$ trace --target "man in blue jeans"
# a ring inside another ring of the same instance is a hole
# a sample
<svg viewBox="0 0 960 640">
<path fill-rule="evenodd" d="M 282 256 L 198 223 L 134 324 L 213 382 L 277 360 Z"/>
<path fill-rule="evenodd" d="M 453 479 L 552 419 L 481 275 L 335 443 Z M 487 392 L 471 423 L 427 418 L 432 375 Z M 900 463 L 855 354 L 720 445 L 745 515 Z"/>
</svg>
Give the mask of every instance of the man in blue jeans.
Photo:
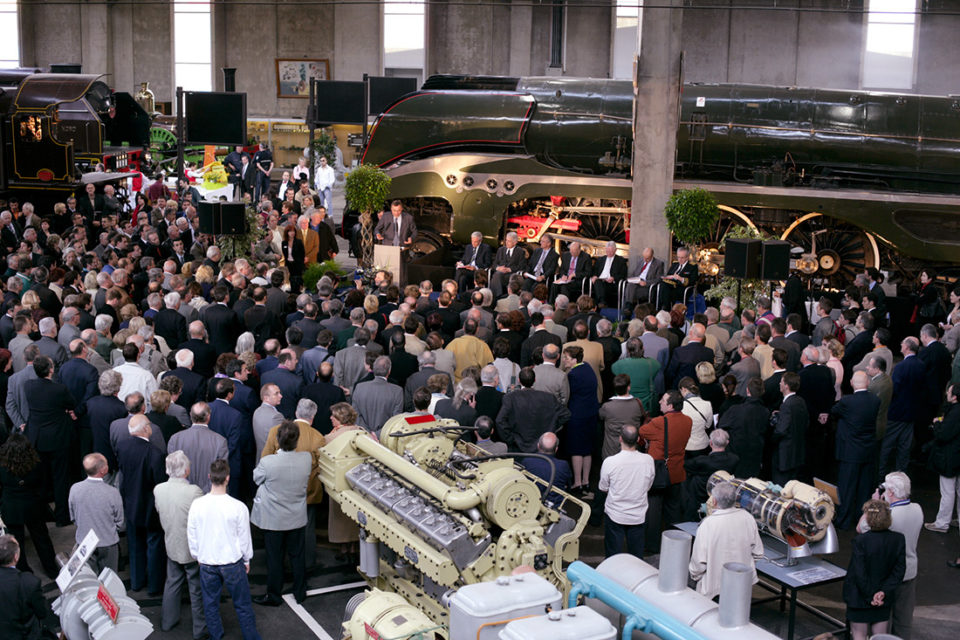
<svg viewBox="0 0 960 640">
<path fill-rule="evenodd" d="M 621 553 L 626 539 L 627 551 L 639 558 L 643 557 L 645 533 L 644 527 L 648 505 L 647 494 L 654 480 L 655 470 L 653 457 L 637 450 L 639 435 L 636 426 L 626 425 L 622 427 L 619 439 L 622 451 L 605 459 L 600 471 L 599 490 L 607 492 L 604 508 L 605 516 L 604 544 L 606 557 Z"/>
<path fill-rule="evenodd" d="M 221 593 L 224 583 L 230 593 L 244 640 L 260 640 L 252 607 L 247 575 L 253 553 L 249 521 L 249 512 L 243 503 L 227 495 L 227 485 L 229 478 L 229 463 L 219 458 L 211 464 L 209 476 L 211 483 L 210 493 L 192 502 L 188 517 L 187 533 L 189 550 L 199 563 L 204 612 L 210 637 L 214 640 L 223 639 L 224 631 L 219 609 Z"/>
</svg>

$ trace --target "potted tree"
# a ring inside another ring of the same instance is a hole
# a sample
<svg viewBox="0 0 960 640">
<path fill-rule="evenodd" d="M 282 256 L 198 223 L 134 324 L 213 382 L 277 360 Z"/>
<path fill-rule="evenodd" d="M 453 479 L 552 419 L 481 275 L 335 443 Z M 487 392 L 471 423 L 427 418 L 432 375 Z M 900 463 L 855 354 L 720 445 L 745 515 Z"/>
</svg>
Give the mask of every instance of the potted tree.
<svg viewBox="0 0 960 640">
<path fill-rule="evenodd" d="M 664 213 L 668 228 L 676 239 L 690 249 L 691 258 L 695 261 L 697 254 L 696 245 L 711 234 L 719 216 L 719 211 L 716 200 L 710 192 L 701 188 L 679 190 L 668 199 L 665 206 Z"/>
<path fill-rule="evenodd" d="M 361 165 L 347 174 L 345 182 L 345 193 L 349 206 L 360 212 L 360 255 L 357 260 L 364 269 L 373 265 L 373 229 L 374 225 L 373 214 L 382 208 L 389 194 L 391 179 L 380 167 L 373 165 Z"/>
</svg>

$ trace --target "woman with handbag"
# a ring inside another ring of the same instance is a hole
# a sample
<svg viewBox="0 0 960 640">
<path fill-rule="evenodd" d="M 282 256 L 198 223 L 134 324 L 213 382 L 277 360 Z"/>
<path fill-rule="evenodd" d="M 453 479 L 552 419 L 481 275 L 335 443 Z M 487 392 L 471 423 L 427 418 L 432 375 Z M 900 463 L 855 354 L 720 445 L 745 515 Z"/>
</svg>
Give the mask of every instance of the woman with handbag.
<svg viewBox="0 0 960 640">
<path fill-rule="evenodd" d="M 926 268 L 920 272 L 919 280 L 920 286 L 915 295 L 917 300 L 910 322 L 918 328 L 927 323 L 936 324 L 946 319 L 946 314 L 939 287 L 935 285 L 936 273 L 929 268 Z"/>
<path fill-rule="evenodd" d="M 659 405 L 662 415 L 652 419 L 639 429 L 640 437 L 646 442 L 647 448 L 646 452 L 653 457 L 655 464 L 655 479 L 649 495 L 649 505 L 646 522 L 646 551 L 659 554 L 661 526 L 666 527 L 680 521 L 682 514 L 683 483 L 686 477 L 684 467 L 685 449 L 691 433 L 692 420 L 682 413 L 683 399 L 679 391 L 671 390 L 662 395 Z"/>
</svg>

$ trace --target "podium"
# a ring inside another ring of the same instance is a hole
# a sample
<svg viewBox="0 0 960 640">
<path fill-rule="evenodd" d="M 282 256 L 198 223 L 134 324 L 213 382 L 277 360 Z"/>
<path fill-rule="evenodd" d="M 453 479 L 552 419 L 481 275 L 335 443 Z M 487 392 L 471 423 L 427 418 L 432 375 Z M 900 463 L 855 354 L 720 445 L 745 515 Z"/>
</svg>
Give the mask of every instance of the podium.
<svg viewBox="0 0 960 640">
<path fill-rule="evenodd" d="M 404 247 L 394 246 L 390 245 L 376 244 L 374 247 L 374 257 L 373 262 L 375 267 L 391 272 L 393 276 L 393 283 L 401 287 L 406 283 L 406 273 Z"/>
</svg>

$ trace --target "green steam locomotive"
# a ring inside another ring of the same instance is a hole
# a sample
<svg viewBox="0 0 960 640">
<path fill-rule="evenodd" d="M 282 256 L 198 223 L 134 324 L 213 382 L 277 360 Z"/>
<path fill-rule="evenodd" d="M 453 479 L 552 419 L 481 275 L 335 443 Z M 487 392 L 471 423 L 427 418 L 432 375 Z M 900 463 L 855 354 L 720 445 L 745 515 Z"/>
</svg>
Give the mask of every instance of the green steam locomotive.
<svg viewBox="0 0 960 640">
<path fill-rule="evenodd" d="M 960 261 L 960 98 L 730 84 L 688 84 L 683 87 L 675 169 L 675 189 L 701 185 L 715 194 L 724 213 L 710 242 L 717 243 L 732 225 L 746 225 L 789 241 L 816 257 L 821 275 L 849 275 L 870 266 L 904 266 L 912 260 L 946 264 Z M 532 243 L 548 232 L 559 239 L 629 242 L 633 91 L 629 81 L 544 77 L 432 76 L 419 91 L 400 98 L 377 118 L 362 160 L 382 166 L 392 178 L 391 196 L 404 200 L 423 229 L 420 251 L 429 251 L 447 241 L 462 242 L 476 229 L 494 244 L 509 229 Z"/>
</svg>

